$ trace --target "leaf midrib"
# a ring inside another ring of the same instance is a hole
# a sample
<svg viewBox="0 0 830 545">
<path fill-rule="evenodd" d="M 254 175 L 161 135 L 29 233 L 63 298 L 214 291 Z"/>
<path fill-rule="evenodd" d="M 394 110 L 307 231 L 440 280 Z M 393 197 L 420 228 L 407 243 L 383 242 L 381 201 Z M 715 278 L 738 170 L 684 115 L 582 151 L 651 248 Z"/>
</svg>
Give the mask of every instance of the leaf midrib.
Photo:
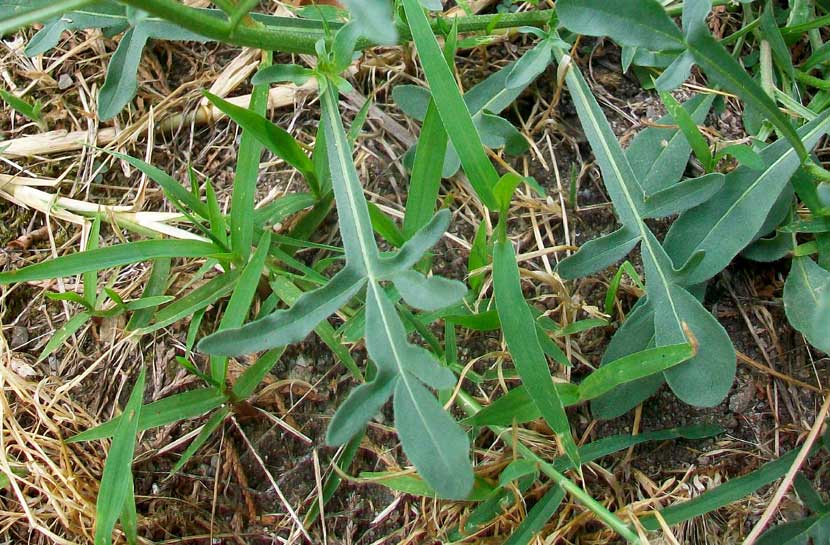
<svg viewBox="0 0 830 545">
<path fill-rule="evenodd" d="M 403 359 L 400 354 L 396 345 L 392 340 L 394 338 L 391 330 L 386 312 L 380 298 L 386 295 L 379 290 L 379 284 L 375 282 L 370 282 L 369 287 L 372 291 L 377 303 L 378 312 L 383 326 L 384 332 L 389 342 L 395 364 L 398 371 L 399 379 L 405 388 L 413 406 L 417 413 L 419 420 L 422 421 L 432 443 L 438 446 L 434 451 L 438 454 L 441 461 L 448 471 L 452 468 L 452 463 L 444 455 L 444 449 L 440 448 L 441 442 L 438 437 L 434 434 L 432 427 L 428 425 L 429 420 L 423 413 L 416 400 L 411 384 L 411 379 L 403 365 Z"/>
<path fill-rule="evenodd" d="M 677 326 L 682 332 L 682 324 L 669 287 L 670 283 L 655 256 L 655 252 L 645 232 L 647 228 L 640 217 L 635 203 L 626 185 L 613 155 L 604 138 L 599 138 L 605 152 L 610 159 L 610 163 L 628 205 L 637 221 L 637 226 L 640 233 L 641 245 L 645 247 L 655 265 L 655 269 L 659 275 Z M 573 71 L 573 67 L 569 67 L 567 77 L 575 81 L 575 88 L 584 104 L 590 105 L 578 78 Z M 591 108 L 586 106 L 586 112 L 589 117 L 594 129 L 598 135 L 603 136 L 599 124 Z"/>
<path fill-rule="evenodd" d="M 352 172 L 347 166 L 352 160 L 345 152 L 347 147 L 342 137 L 342 131 L 336 130 L 340 121 L 335 95 L 334 84 L 329 79 L 324 94 L 327 104 L 327 113 L 334 138 L 334 144 L 338 154 L 338 162 L 345 188 L 345 193 L 348 199 L 348 204 L 352 218 L 355 223 L 355 230 L 362 253 L 360 257 L 366 270 L 366 275 L 372 284 L 376 283 L 378 277 L 375 271 L 375 260 L 371 258 L 377 254 L 377 248 L 374 241 L 367 241 L 365 237 L 365 221 L 358 206 L 349 181 L 352 176 Z M 355 256 L 347 256 L 348 262 Z"/>
</svg>

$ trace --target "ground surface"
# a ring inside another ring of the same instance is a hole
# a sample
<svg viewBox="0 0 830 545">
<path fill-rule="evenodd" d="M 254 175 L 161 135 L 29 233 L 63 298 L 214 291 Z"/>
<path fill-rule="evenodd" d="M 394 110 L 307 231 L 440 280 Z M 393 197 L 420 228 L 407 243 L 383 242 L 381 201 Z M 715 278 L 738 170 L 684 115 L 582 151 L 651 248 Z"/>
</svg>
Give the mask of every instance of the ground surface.
<svg viewBox="0 0 830 545">
<path fill-rule="evenodd" d="M 146 402 L 191 388 L 198 383 L 173 361 L 185 345 L 188 323 L 179 323 L 137 342 L 123 340 L 123 321 L 100 320 L 83 329 L 46 361 L 35 362 L 45 343 L 76 309 L 44 298 L 45 290 L 74 289 L 76 278 L 4 289 L 0 298 L 4 364 L 0 370 L 2 435 L 6 456 L 27 468 L 19 494 L 0 490 L 0 543 L 91 542 L 95 498 L 107 444 L 62 444 L 60 440 L 112 416 L 116 403 L 123 403 L 141 365 L 149 370 Z M 720 406 L 704 410 L 688 408 L 664 389 L 636 411 L 609 422 L 594 421 L 586 405 L 569 412 L 575 434 L 582 441 L 698 423 L 718 423 L 726 431 L 715 439 L 646 444 L 588 465 L 583 486 L 614 510 L 635 504 L 645 510 L 656 497 L 665 505 L 694 495 L 753 469 L 796 446 L 809 429 L 821 400 L 816 391 L 830 381 L 830 364 L 787 325 L 781 303 L 782 267 L 739 260 L 709 288 L 706 303 L 728 330 L 742 356 L 734 389 Z M 138 444 L 135 471 L 141 536 L 156 543 L 272 543 L 289 537 L 301 542 L 266 470 L 301 517 L 317 499 L 319 474 L 328 475 L 336 450 L 322 445 L 327 421 L 354 383 L 324 345 L 312 336 L 288 350 L 252 403 L 302 434 L 293 434 L 256 411 L 236 413 L 177 476 L 168 475 L 199 419 L 145 433 Z M 535 176 L 550 194 L 548 201 L 526 193 L 515 200 L 510 229 L 527 270 L 526 294 L 560 323 L 598 315 L 612 272 L 565 286 L 540 280 L 565 253 L 548 250 L 558 245 L 577 245 L 614 228 L 614 217 L 567 94 L 550 110 L 556 83 L 552 73 L 534 83 L 507 115 L 535 143 L 521 159 L 503 158 L 521 172 Z M 201 90 L 228 76 L 223 71 L 241 55 L 238 49 L 212 44 L 157 43 L 145 52 L 138 101 L 115 122 L 120 129 L 137 129 L 137 139 L 115 146 L 185 180 L 187 164 L 215 182 L 222 203 L 229 200 L 239 133 L 226 120 L 207 125 L 183 123 L 170 131 L 148 132 L 146 121 L 194 111 Z M 50 130 L 87 131 L 91 139 L 106 126 L 94 116 L 94 95 L 115 42 L 93 33 L 66 35 L 57 49 L 36 60 L 23 58 L 20 47 L 32 34 L 28 32 L 2 47 L 2 78 L 43 101 Z M 376 484 L 345 482 L 310 531 L 316 543 L 434 543 L 466 517 L 473 505 L 435 501 L 397 493 Z M 369 197 L 393 212 L 402 212 L 407 182 L 400 160 L 419 129 L 392 104 L 391 87 L 422 80 L 409 49 L 370 52 L 353 79 L 358 94 L 373 97 L 385 118 L 373 110 L 355 153 Z M 48 146 L 29 157 L 3 158 L 3 172 L 63 178 L 58 188 L 47 191 L 97 204 L 133 204 L 141 181 L 139 173 L 86 147 L 55 154 Z M 78 250 L 82 227 L 0 198 L 0 263 L 5 270 Z M 658 100 L 619 70 L 619 51 L 600 42 L 579 62 L 623 141 L 664 113 Z M 772 490 L 762 489 L 758 494 L 674 530 L 679 543 L 734 543 L 756 522 Z M 480 214 L 462 180 L 445 183 L 446 201 L 455 212 L 450 234 L 437 249 L 436 270 L 452 277 L 462 271 Z M 391 428 L 391 408 L 375 421 L 349 473 L 403 469 L 406 462 Z M 577 379 L 596 366 L 620 318 L 636 300 L 636 288 L 627 283 L 611 325 L 567 338 L 564 346 L 573 357 L 572 379 Z M 465 89 L 515 58 L 532 45 L 523 37 L 460 52 L 456 64 Z M 614 537 L 571 502 L 559 510 L 540 536 L 541 542 L 614 543 Z M 288 106 L 270 112 L 271 119 L 311 144 L 319 111 L 313 95 L 299 92 Z M 468 542 L 500 544 L 548 487 L 539 483 L 507 513 Z M 484 371 L 503 364 L 503 348 L 497 335 L 459 336 L 461 362 L 479 358 L 475 370 Z M 258 197 L 297 189 L 301 181 L 287 166 L 264 155 Z M 513 453 L 484 433 L 476 444 L 484 477 L 495 477 Z M 149 272 L 146 264 L 123 269 L 114 284 L 125 298 L 138 296 Z M 6 141 L 40 132 L 7 108 L 0 112 L 0 128 Z M 733 139 L 742 138 L 739 109 L 730 99 L 725 113 L 706 124 Z M 200 264 L 179 262 L 173 272 L 173 293 L 183 288 Z M 531 425 L 532 443 L 546 456 L 555 454 L 546 427 Z M 828 487 L 827 458 L 816 457 L 804 469 Z M 143 209 L 170 210 L 160 191 L 149 186 Z M 785 501 L 779 517 L 798 517 L 802 509 L 793 496 Z M 334 220 L 319 231 L 318 242 L 338 242 Z M 573 180 L 578 180 L 578 205 L 562 207 Z M 223 92 L 229 96 L 246 95 L 251 88 L 242 83 Z M 498 395 L 497 386 L 473 393 L 483 400 Z M 121 235 L 105 227 L 105 242 L 114 244 Z M 202 327 L 213 327 L 218 308 L 210 310 Z M 360 344 L 351 351 L 360 364 L 366 359 Z M 358 108 L 344 100 L 347 121 Z M 311 263 L 317 254 L 303 251 L 301 257 Z M 653 543 L 670 543 L 666 537 L 655 536 Z"/>
</svg>

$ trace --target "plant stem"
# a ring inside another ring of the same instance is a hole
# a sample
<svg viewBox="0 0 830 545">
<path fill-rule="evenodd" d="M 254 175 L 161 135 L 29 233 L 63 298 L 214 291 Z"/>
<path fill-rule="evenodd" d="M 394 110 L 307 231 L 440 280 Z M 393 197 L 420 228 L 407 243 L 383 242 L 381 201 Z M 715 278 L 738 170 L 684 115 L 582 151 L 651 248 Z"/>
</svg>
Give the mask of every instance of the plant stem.
<svg viewBox="0 0 830 545">
<path fill-rule="evenodd" d="M 315 42 L 326 34 L 322 24 L 314 26 L 304 24 L 302 29 L 295 27 L 289 30 L 269 25 L 269 21 L 275 22 L 282 18 L 268 17 L 254 17 L 265 25 L 259 28 L 238 27 L 233 31 L 233 25 L 225 18 L 216 16 L 219 12 L 188 7 L 174 0 L 120 0 L 121 3 L 134 6 L 177 25 L 212 39 L 236 45 L 278 51 L 313 54 Z M 553 10 L 540 10 L 520 13 L 476 15 L 456 18 L 459 32 L 470 32 L 526 26 L 544 26 L 553 14 Z M 440 34 L 450 31 L 452 21 L 448 18 L 436 18 L 430 21 L 434 31 Z M 411 39 L 408 30 L 401 24 L 399 31 L 401 43 Z M 357 45 L 362 48 L 368 48 L 374 44 L 364 40 Z M 336 29 L 339 25 L 329 23 L 331 29 Z"/>
<path fill-rule="evenodd" d="M 606 525 L 632 544 L 641 544 L 640 540 L 636 533 L 618 517 L 577 485 L 522 443 L 518 441 L 515 445 L 521 457 L 539 464 L 540 470 L 564 490 L 589 509 Z M 472 415 L 480 411 L 482 407 L 474 398 L 462 390 L 459 390 L 456 402 L 467 414 Z M 498 436 L 504 433 L 510 433 L 510 429 L 498 426 L 488 426 L 490 430 Z"/>
</svg>

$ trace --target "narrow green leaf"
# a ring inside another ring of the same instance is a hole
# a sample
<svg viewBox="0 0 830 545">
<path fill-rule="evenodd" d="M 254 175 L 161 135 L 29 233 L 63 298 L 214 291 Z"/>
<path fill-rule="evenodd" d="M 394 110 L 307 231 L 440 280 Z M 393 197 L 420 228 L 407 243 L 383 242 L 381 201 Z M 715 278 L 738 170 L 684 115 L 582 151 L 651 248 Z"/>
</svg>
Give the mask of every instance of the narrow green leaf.
<svg viewBox="0 0 830 545">
<path fill-rule="evenodd" d="M 405 243 L 405 237 L 394 221 L 381 210 L 378 206 L 371 202 L 368 202 L 368 209 L 372 224 L 374 230 L 393 246 L 399 248 Z"/>
<path fill-rule="evenodd" d="M 108 454 L 101 480 L 96 506 L 95 545 L 108 545 L 112 543 L 112 531 L 124 508 L 124 504 L 128 497 L 132 486 L 131 469 L 142 406 L 146 372 L 142 369 L 114 432 L 112 444 Z"/>
<path fill-rule="evenodd" d="M 291 134 L 271 122 L 259 113 L 240 107 L 210 93 L 204 92 L 205 96 L 212 103 L 241 127 L 247 131 L 276 156 L 281 158 L 300 172 L 304 177 L 315 195 L 320 196 L 320 188 L 312 162 Z"/>
<path fill-rule="evenodd" d="M 212 279 L 205 284 L 193 290 L 186 295 L 177 299 L 157 312 L 152 323 L 148 326 L 137 330 L 138 334 L 144 335 L 168 326 L 205 308 L 231 292 L 236 285 L 241 273 L 241 269 L 235 269 Z"/>
<path fill-rule="evenodd" d="M 450 69 L 447 65 L 427 19 L 417 0 L 403 0 L 404 9 L 437 108 L 444 123 L 444 127 L 458 154 L 465 171 L 478 196 L 487 207 L 496 209 L 491 190 L 498 180 L 498 174 L 484 151 L 479 134 Z"/>
<path fill-rule="evenodd" d="M 540 532 L 550 519 L 564 500 L 565 492 L 562 488 L 554 484 L 550 490 L 538 501 L 536 502 L 520 525 L 514 530 L 509 539 L 505 541 L 505 545 L 525 545 L 529 544 L 536 534 Z"/>
<path fill-rule="evenodd" d="M 762 158 L 749 146 L 736 144 L 724 147 L 718 151 L 714 161 L 716 165 L 722 159 L 727 156 L 732 156 L 741 164 L 746 166 L 751 169 L 761 171 L 766 166 Z"/>
<path fill-rule="evenodd" d="M 11 12 L 0 22 L 0 36 L 4 36 L 19 29 L 30 25 L 37 22 L 41 22 L 85 6 L 94 2 L 96 0 L 29 0 L 29 2 L 22 2 L 11 8 Z"/>
<path fill-rule="evenodd" d="M 208 206 L 184 187 L 175 179 L 167 173 L 148 163 L 139 159 L 113 151 L 105 149 L 100 150 L 130 164 L 141 172 L 160 185 L 165 194 L 176 204 L 187 208 L 206 220 L 209 216 Z"/>
<path fill-rule="evenodd" d="M 222 424 L 231 413 L 230 408 L 224 407 L 213 413 L 207 422 L 203 425 L 202 429 L 197 436 L 188 446 L 179 459 L 170 471 L 171 474 L 176 474 L 183 468 L 192 457 L 207 441 L 210 437 Z"/>
<path fill-rule="evenodd" d="M 138 423 L 138 431 L 145 431 L 150 429 L 167 425 L 179 421 L 200 416 L 218 407 L 226 402 L 227 398 L 222 393 L 210 388 L 201 388 L 170 396 L 149 404 L 142 407 Z M 84 442 L 105 439 L 113 436 L 121 421 L 121 415 L 107 422 L 66 439 L 68 443 Z"/>
<path fill-rule="evenodd" d="M 251 397 L 256 389 L 262 382 L 265 377 L 277 363 L 284 352 L 284 347 L 270 350 L 258 358 L 256 362 L 245 370 L 239 377 L 233 385 L 232 392 L 234 398 L 243 400 Z"/>
<path fill-rule="evenodd" d="M 219 325 L 216 331 L 221 331 L 241 327 L 247 318 L 264 270 L 266 260 L 269 254 L 271 236 L 269 231 L 265 231 L 259 241 L 256 251 L 242 272 L 231 297 L 226 307 Z M 211 375 L 212 379 L 220 384 L 224 384 L 227 371 L 227 358 L 219 356 L 210 357 Z"/>
<path fill-rule="evenodd" d="M 667 524 L 671 526 L 723 507 L 746 497 L 762 487 L 771 483 L 783 476 L 792 465 L 800 449 L 794 449 L 779 458 L 744 476 L 732 479 L 692 499 L 660 510 L 660 514 Z M 661 527 L 655 516 L 649 515 L 639 520 L 648 531 L 659 531 Z"/>
<path fill-rule="evenodd" d="M 240 142 L 232 194 L 230 216 L 231 248 L 236 256 L 240 258 L 243 262 L 247 262 L 250 255 L 255 221 L 255 196 L 263 145 L 255 136 L 244 130 Z M 264 116 L 267 110 L 269 91 L 267 84 L 255 84 L 253 91 L 249 108 L 252 113 Z M 266 52 L 266 57 L 259 67 L 269 67 L 271 60 L 271 54 Z"/>
<path fill-rule="evenodd" d="M 804 545 L 811 542 L 814 544 L 830 542 L 830 513 L 821 513 L 799 520 L 777 525 L 765 533 L 756 543 L 760 545 Z"/>
<path fill-rule="evenodd" d="M 551 44 L 547 40 L 543 40 L 532 49 L 523 55 L 513 66 L 507 78 L 506 85 L 507 89 L 523 88 L 531 84 L 550 65 L 552 58 Z"/>
<path fill-rule="evenodd" d="M 217 356 L 233 356 L 267 350 L 301 341 L 323 320 L 342 306 L 365 284 L 365 279 L 351 268 L 345 268 L 333 277 L 330 282 L 316 290 L 305 293 L 296 303 L 286 310 L 279 310 L 268 316 L 250 323 L 240 328 L 221 331 L 204 338 L 198 344 L 198 350 Z"/>
<path fill-rule="evenodd" d="M 81 328 L 92 318 L 91 313 L 87 312 L 82 312 L 73 316 L 59 329 L 55 332 L 38 357 L 38 362 L 42 362 L 58 349 L 58 348 Z"/>
<path fill-rule="evenodd" d="M 706 140 L 703 136 L 694 120 L 686 109 L 668 92 L 661 91 L 659 95 L 669 114 L 679 127 L 697 157 L 701 162 L 707 172 L 710 172 L 714 166 L 712 153 Z"/>
<path fill-rule="evenodd" d="M 252 79 L 252 84 L 259 86 L 274 83 L 291 82 L 299 86 L 304 85 L 313 75 L 313 71 L 305 67 L 294 64 L 279 64 L 262 68 L 256 73 Z"/>
<path fill-rule="evenodd" d="M 523 383 L 545 419 L 560 439 L 568 456 L 576 466 L 580 464 L 576 445 L 572 435 L 562 399 L 554 386 L 549 367 L 535 334 L 535 327 L 532 315 L 521 290 L 521 280 L 514 250 L 510 242 L 498 242 L 494 249 L 493 279 L 496 305 L 506 341 L 515 366 L 522 378 Z"/>
<path fill-rule="evenodd" d="M 768 0 L 764 8 L 760 18 L 760 25 L 759 29 L 763 38 L 769 42 L 773 57 L 780 70 L 791 79 L 794 78 L 795 71 L 793 66 L 791 53 L 781 34 L 780 30 L 775 20 L 772 1 Z"/>
<path fill-rule="evenodd" d="M 122 244 L 63 256 L 19 269 L 0 274 L 0 285 L 13 283 L 43 280 L 71 276 L 95 270 L 100 270 L 165 257 L 198 258 L 208 257 L 220 251 L 212 244 L 198 241 L 184 240 L 150 240 Z"/>
<path fill-rule="evenodd" d="M 580 383 L 578 389 L 578 395 L 581 400 L 590 400 L 598 397 L 621 385 L 660 373 L 691 359 L 695 354 L 695 350 L 689 343 L 649 349 L 626 356 L 602 366 Z"/>
</svg>

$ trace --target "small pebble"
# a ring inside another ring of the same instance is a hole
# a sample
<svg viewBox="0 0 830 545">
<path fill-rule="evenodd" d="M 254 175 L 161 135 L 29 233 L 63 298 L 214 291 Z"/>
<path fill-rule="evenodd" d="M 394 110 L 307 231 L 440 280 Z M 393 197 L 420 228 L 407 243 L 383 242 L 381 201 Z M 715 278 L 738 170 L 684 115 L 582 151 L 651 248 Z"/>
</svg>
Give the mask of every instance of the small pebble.
<svg viewBox="0 0 830 545">
<path fill-rule="evenodd" d="M 61 90 L 65 90 L 69 88 L 73 85 L 73 79 L 69 75 L 64 73 L 60 75 L 58 82 L 58 88 Z"/>
</svg>

